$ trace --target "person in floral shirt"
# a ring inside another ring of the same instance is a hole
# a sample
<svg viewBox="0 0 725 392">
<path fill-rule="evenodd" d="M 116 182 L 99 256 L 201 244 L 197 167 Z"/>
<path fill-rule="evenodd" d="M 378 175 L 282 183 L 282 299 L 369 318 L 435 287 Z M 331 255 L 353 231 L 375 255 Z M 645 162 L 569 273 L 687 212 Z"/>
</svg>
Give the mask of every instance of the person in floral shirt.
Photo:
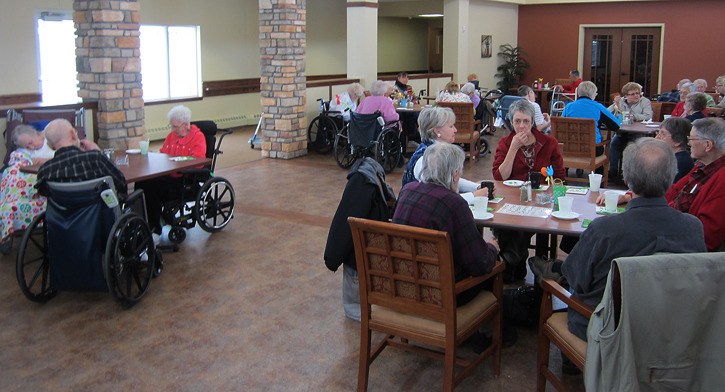
<svg viewBox="0 0 725 392">
<path fill-rule="evenodd" d="M 464 93 L 460 92 L 459 88 L 458 83 L 454 81 L 448 82 L 443 90 L 439 92 L 436 98 L 436 102 L 472 102 L 470 97 Z"/>
<path fill-rule="evenodd" d="M 15 231 L 25 230 L 37 215 L 45 211 L 46 207 L 46 198 L 38 194 L 35 185 L 38 177 L 34 174 L 20 172 L 21 167 L 44 161 L 51 157 L 53 151 L 49 150 L 38 153 L 45 144 L 43 135 L 31 127 L 24 125 L 19 125 L 13 131 L 13 142 L 17 149 L 10 154 L 8 166 L 2 174 L 0 182 L 0 244 L 4 253 L 9 253 L 12 244 L 11 237 Z M 35 143 L 36 135 L 42 136 L 42 141 Z"/>
</svg>

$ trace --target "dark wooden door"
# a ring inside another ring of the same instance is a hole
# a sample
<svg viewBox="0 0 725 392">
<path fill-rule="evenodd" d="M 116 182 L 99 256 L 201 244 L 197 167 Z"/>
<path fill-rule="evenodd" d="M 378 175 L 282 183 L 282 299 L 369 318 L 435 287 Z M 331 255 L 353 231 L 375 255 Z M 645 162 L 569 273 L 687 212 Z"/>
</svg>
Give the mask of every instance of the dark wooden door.
<svg viewBox="0 0 725 392">
<path fill-rule="evenodd" d="M 586 28 L 583 66 L 583 80 L 590 80 L 598 86 L 598 100 L 609 104 L 611 95 L 619 92 L 624 84 L 631 81 L 636 82 L 643 86 L 643 95 L 649 97 L 658 92 L 660 45 L 660 27 L 633 27 L 631 28 Z"/>
<path fill-rule="evenodd" d="M 443 63 L 442 57 L 443 47 L 443 28 L 429 28 L 428 41 L 428 71 L 432 73 L 441 72 Z"/>
</svg>

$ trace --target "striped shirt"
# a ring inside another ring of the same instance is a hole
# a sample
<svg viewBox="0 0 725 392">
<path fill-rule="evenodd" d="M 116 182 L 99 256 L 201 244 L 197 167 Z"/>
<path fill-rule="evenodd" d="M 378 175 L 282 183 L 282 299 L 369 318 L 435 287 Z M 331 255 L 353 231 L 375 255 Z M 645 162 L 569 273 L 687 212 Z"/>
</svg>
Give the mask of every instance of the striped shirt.
<svg viewBox="0 0 725 392">
<path fill-rule="evenodd" d="M 81 151 L 77 146 L 67 146 L 57 150 L 54 157 L 45 163 L 40 167 L 37 175 L 38 179 L 37 187 L 41 195 L 48 196 L 48 191 L 47 182 L 80 182 L 107 176 L 111 176 L 113 180 L 118 194 L 127 194 L 127 187 L 124 175 L 116 168 L 112 162 L 108 159 L 99 150 Z"/>
</svg>

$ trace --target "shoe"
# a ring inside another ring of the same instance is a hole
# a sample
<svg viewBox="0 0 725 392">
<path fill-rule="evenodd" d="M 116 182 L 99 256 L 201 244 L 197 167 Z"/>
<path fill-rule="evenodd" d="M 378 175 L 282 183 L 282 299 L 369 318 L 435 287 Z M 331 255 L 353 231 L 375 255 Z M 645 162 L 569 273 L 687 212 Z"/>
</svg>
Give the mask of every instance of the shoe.
<svg viewBox="0 0 725 392">
<path fill-rule="evenodd" d="M 561 355 L 562 361 L 562 372 L 563 374 L 572 375 L 578 375 L 582 374 L 582 371 L 575 365 L 562 353 Z"/>
<path fill-rule="evenodd" d="M 492 345 L 492 338 L 481 332 L 477 332 L 469 338 L 469 344 L 473 352 L 477 354 L 480 354 Z"/>
<path fill-rule="evenodd" d="M 161 240 L 161 238 L 160 234 L 154 233 L 152 233 L 152 239 L 155 246 L 157 246 L 160 244 Z"/>
<path fill-rule="evenodd" d="M 540 279 L 550 279 L 558 281 L 562 278 L 561 274 L 553 271 L 552 269 L 555 261 L 553 260 L 548 260 L 539 256 L 535 256 L 528 259 L 528 263 L 530 268 L 534 275 Z"/>
</svg>

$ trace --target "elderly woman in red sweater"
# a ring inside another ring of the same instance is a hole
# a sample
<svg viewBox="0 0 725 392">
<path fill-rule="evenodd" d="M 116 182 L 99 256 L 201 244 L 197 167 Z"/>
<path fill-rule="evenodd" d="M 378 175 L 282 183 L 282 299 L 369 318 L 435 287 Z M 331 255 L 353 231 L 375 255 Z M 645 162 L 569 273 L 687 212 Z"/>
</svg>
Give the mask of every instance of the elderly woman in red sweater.
<svg viewBox="0 0 725 392">
<path fill-rule="evenodd" d="M 565 179 L 565 170 L 563 164 L 563 158 L 559 150 L 557 140 L 550 136 L 544 134 L 536 128 L 534 121 L 535 112 L 533 106 L 526 100 L 518 100 L 511 104 L 508 115 L 513 127 L 514 131 L 500 140 L 493 163 L 493 177 L 497 180 L 528 180 L 529 172 L 539 172 L 542 167 L 554 166 L 554 178 Z M 497 237 L 501 251 L 501 256 L 506 263 L 505 281 L 510 281 L 524 278 L 526 274 L 526 260 L 528 256 L 528 245 L 531 239 L 532 233 L 507 230 L 496 230 L 493 234 Z M 544 251 L 537 248 L 537 254 Z"/>
<path fill-rule="evenodd" d="M 187 156 L 199 159 L 206 158 L 206 138 L 199 128 L 191 124 L 191 110 L 183 105 L 179 105 L 172 108 L 167 115 L 172 132 L 166 138 L 160 151 L 171 156 Z M 180 198 L 184 180 L 180 174 L 175 173 L 168 176 L 156 178 L 150 180 L 138 182 L 136 188 L 144 190 L 148 220 L 154 238 L 154 242 L 158 244 L 162 230 L 161 223 L 161 211 L 163 203 Z"/>
</svg>

